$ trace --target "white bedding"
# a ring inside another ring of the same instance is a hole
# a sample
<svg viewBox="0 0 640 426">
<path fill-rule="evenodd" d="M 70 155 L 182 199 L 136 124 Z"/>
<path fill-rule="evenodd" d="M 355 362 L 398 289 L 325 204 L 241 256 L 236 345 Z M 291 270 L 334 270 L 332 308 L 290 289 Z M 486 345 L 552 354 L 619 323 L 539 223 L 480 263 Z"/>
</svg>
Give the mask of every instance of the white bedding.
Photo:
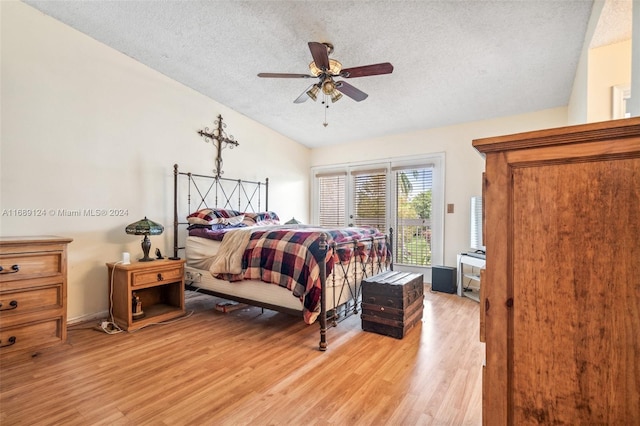
<svg viewBox="0 0 640 426">
<path fill-rule="evenodd" d="M 212 276 L 209 271 L 195 268 L 187 265 L 185 268 L 186 279 L 187 283 L 200 288 L 218 292 L 232 296 L 240 297 L 251 300 L 256 300 L 261 302 L 284 307 L 302 312 L 302 304 L 298 298 L 294 297 L 292 292 L 285 288 L 275 285 L 266 283 L 259 281 L 247 280 L 232 282 L 217 279 Z"/>
<path fill-rule="evenodd" d="M 187 236 L 185 248 L 186 254 L 187 266 L 191 266 L 195 268 L 207 271 L 209 270 L 213 257 L 219 250 L 221 243 L 222 242 L 200 237 Z"/>
</svg>

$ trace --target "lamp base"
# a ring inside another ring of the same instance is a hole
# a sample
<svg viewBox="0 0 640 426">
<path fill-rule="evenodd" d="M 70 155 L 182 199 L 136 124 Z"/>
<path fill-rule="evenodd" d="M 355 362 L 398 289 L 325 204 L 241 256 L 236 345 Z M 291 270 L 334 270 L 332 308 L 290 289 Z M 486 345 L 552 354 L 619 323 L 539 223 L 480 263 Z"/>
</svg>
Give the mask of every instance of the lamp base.
<svg viewBox="0 0 640 426">
<path fill-rule="evenodd" d="M 142 259 L 139 259 L 140 262 L 144 262 L 153 261 L 154 259 L 150 257 L 149 256 L 149 252 L 151 248 L 151 244 L 147 234 L 145 235 L 141 245 L 143 252 L 144 255 Z"/>
</svg>

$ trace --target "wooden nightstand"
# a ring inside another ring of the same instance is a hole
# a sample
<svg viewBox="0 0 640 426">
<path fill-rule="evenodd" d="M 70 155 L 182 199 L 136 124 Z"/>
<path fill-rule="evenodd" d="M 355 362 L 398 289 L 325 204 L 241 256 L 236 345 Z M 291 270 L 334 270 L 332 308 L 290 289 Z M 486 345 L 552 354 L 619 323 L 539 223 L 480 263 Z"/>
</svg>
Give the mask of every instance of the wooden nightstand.
<svg viewBox="0 0 640 426">
<path fill-rule="evenodd" d="M 110 295 L 110 309 L 113 315 L 113 321 L 123 329 L 131 331 L 141 328 L 151 323 L 155 323 L 179 317 L 185 313 L 184 302 L 184 266 L 185 260 L 156 260 L 148 262 L 135 262 L 125 265 L 118 263 L 107 263 L 109 282 L 109 293 L 113 282 L 113 291 Z M 144 315 L 134 320 L 133 309 L 133 297 L 138 297 Z"/>
</svg>

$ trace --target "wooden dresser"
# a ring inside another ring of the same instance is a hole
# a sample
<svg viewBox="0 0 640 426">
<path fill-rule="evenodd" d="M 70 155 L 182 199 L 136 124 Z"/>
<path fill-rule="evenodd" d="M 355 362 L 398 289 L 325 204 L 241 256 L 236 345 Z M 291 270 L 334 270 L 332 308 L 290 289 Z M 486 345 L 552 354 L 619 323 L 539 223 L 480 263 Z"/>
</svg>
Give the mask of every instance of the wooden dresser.
<svg viewBox="0 0 640 426">
<path fill-rule="evenodd" d="M 45 236 L 41 237 L 0 237 L 0 314 L 0 357 L 14 356 L 24 354 L 33 354 L 39 349 L 62 343 L 66 340 L 67 260 L 67 246 L 72 240 L 67 238 Z"/>
<path fill-rule="evenodd" d="M 486 344 L 486 363 L 483 373 L 483 423 L 487 425 L 564 424 L 640 424 L 640 117 L 477 140 L 472 145 L 486 157 L 484 184 L 486 269 L 483 273 L 481 296 L 481 332 Z"/>
</svg>

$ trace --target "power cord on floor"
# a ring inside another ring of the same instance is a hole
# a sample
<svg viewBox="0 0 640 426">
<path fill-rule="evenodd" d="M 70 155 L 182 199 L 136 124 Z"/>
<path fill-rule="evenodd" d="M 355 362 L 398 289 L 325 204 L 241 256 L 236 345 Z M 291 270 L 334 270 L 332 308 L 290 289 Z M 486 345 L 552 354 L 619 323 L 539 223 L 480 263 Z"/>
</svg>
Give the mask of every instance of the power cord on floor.
<svg viewBox="0 0 640 426">
<path fill-rule="evenodd" d="M 110 283 L 109 306 L 109 315 L 108 319 L 101 322 L 96 328 L 97 330 L 101 330 L 108 334 L 117 334 L 124 331 L 117 324 L 114 319 L 113 312 L 113 300 L 114 278 L 116 265 L 124 262 L 122 261 L 117 261 L 112 266 Z M 165 325 L 185 319 L 193 315 L 194 311 L 189 311 L 186 315 L 172 320 L 154 323 L 148 323 L 141 327 L 130 332 L 134 332 L 142 329 L 148 326 L 155 325 Z"/>
<path fill-rule="evenodd" d="M 124 262 L 122 261 L 118 261 L 113 264 L 111 272 L 110 286 L 109 305 L 109 315 L 108 320 L 102 321 L 97 327 L 108 334 L 115 334 L 120 333 L 123 331 L 115 322 L 113 314 L 113 300 L 114 278 L 116 265 Z"/>
</svg>

